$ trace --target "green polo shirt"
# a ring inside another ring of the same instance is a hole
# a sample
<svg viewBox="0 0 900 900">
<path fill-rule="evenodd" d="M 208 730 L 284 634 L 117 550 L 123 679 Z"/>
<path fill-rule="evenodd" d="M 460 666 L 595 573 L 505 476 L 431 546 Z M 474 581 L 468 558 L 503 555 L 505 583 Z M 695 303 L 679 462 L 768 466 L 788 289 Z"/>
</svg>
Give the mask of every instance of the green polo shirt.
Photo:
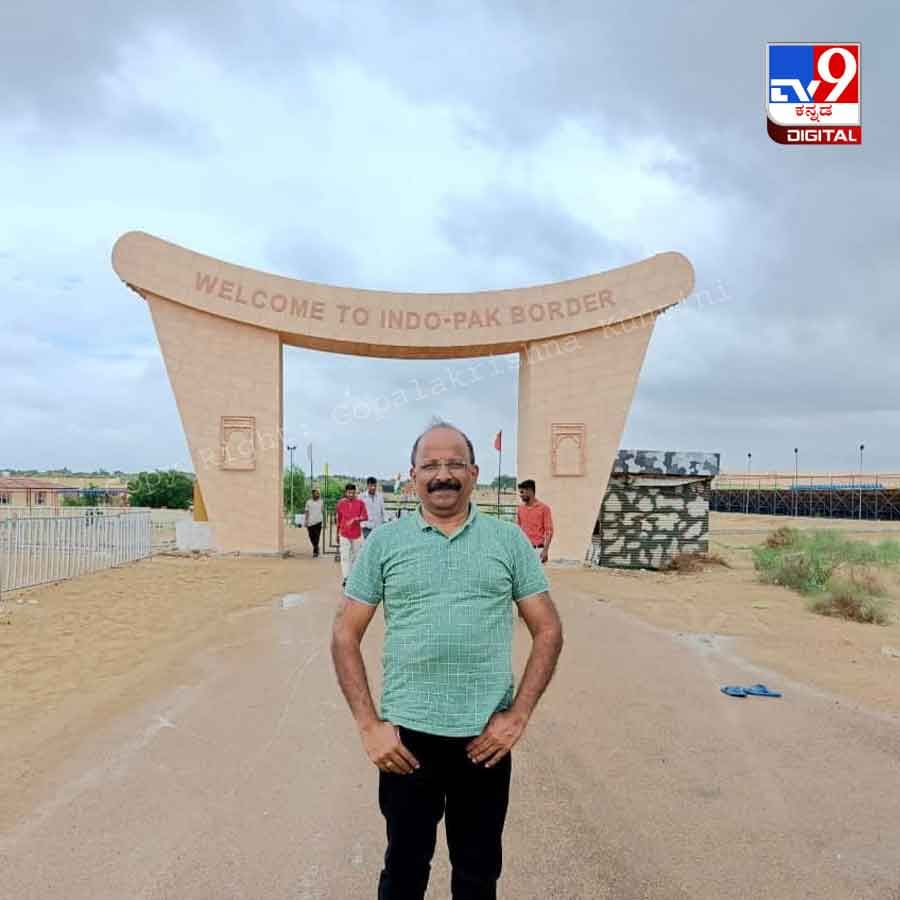
<svg viewBox="0 0 900 900">
<path fill-rule="evenodd" d="M 510 707 L 513 697 L 511 654 L 515 602 L 548 590 L 548 581 L 533 549 L 518 526 L 481 513 L 472 504 L 466 523 L 449 538 L 425 521 L 418 511 L 377 528 L 366 541 L 344 589 L 348 598 L 374 606 L 383 602 L 386 628 L 383 656 L 382 719 L 425 733 L 450 736 L 479 735 L 493 712 Z"/>
</svg>

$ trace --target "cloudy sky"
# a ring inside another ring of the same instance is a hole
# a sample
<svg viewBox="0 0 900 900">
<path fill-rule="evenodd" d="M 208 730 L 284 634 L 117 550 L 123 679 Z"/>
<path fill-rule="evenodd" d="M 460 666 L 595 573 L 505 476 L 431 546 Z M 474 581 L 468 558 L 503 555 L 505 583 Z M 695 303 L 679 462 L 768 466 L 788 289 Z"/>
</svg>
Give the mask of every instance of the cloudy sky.
<svg viewBox="0 0 900 900">
<path fill-rule="evenodd" d="M 657 323 L 622 446 L 721 451 L 725 468 L 742 471 L 752 450 L 754 470 L 792 469 L 794 446 L 809 471 L 854 471 L 862 441 L 868 470 L 900 471 L 900 107 L 896 71 L 900 16 L 894 2 L 781 4 L 536 2 L 257 3 L 246 0 L 141 3 L 82 0 L 63 16 L 51 0 L 4 5 L 0 20 L 0 468 L 190 468 L 182 430 L 146 305 L 119 283 L 108 262 L 118 235 L 135 228 L 232 262 L 309 280 L 400 291 L 461 291 L 527 285 L 597 272 L 668 249 L 681 250 L 695 263 L 699 295 Z M 406 362 L 334 356 L 290 348 L 285 351 L 285 432 L 336 470 L 387 475 L 401 468 L 412 437 L 436 413 L 469 429 L 488 472 L 496 465 L 490 441 L 502 427 L 509 461 L 514 459 L 516 377 L 511 371 L 471 390 L 449 390 L 438 405 L 412 400 L 383 420 L 374 410 L 393 392 L 443 375 L 460 362 Z M 855 149 L 785 148 L 768 140 L 764 119 L 764 47 L 772 40 L 862 42 L 864 146 Z M 358 412 L 350 426 L 336 408 L 350 402 Z"/>
</svg>

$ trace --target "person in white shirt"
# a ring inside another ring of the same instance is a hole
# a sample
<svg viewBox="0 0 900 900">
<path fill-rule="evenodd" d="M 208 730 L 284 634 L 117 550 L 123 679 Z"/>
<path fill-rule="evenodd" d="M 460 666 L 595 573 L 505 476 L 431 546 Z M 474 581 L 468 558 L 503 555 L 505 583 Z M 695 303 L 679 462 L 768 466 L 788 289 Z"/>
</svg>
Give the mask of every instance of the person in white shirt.
<svg viewBox="0 0 900 900">
<path fill-rule="evenodd" d="M 361 496 L 367 510 L 368 519 L 362 523 L 362 531 L 364 539 L 368 537 L 374 529 L 386 522 L 386 517 L 383 494 L 377 491 L 377 479 L 371 476 L 367 480 L 367 491 Z"/>
<path fill-rule="evenodd" d="M 305 524 L 307 528 L 310 541 L 312 545 L 314 558 L 319 558 L 319 543 L 323 519 L 323 503 L 320 497 L 320 493 L 317 488 L 313 488 L 311 498 L 307 500 L 305 507 Z"/>
</svg>

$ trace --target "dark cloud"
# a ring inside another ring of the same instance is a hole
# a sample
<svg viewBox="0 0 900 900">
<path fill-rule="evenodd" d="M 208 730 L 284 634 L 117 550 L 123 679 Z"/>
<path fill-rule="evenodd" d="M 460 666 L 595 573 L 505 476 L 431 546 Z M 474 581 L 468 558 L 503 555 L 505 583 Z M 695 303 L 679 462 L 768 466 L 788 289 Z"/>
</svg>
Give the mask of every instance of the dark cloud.
<svg viewBox="0 0 900 900">
<path fill-rule="evenodd" d="M 458 116 L 462 149 L 488 150 L 511 162 L 540 153 L 574 122 L 614 156 L 630 157 L 639 141 L 672 148 L 648 160 L 646 170 L 723 213 L 716 241 L 686 217 L 659 249 L 682 249 L 694 261 L 701 291 L 724 285 L 729 301 L 661 322 L 647 360 L 628 432 L 645 445 L 720 450 L 739 467 L 748 442 L 759 453 L 800 442 L 829 466 L 829 442 L 847 444 L 840 422 L 875 445 L 900 445 L 896 392 L 900 207 L 895 151 L 900 134 L 893 65 L 900 38 L 900 11 L 886 0 L 854 6 L 836 3 L 725 5 L 709 0 L 681 4 L 601 5 L 585 0 L 448 4 L 412 2 L 260 6 L 243 0 L 117 4 L 89 0 L 62 14 L 58 3 L 6 4 L 0 24 L 0 76 L 6 92 L 2 120 L 22 122 L 61 153 L 47 155 L 46 166 L 57 165 L 66 141 L 87 133 L 124 151 L 126 142 L 152 149 L 161 165 L 192 157 L 228 160 L 229 147 L 199 113 L 173 111 L 165 96 L 142 95 L 122 74 L 159 54 L 186 96 L 193 90 L 185 65 L 194 53 L 248 85 L 281 90 L 303 107 L 315 94 L 314 71 L 324 78 L 335 65 L 354 65 L 422 109 L 446 108 Z M 425 290 L 467 273 L 466 286 L 503 287 L 490 279 L 516 277 L 520 283 L 557 280 L 620 265 L 648 252 L 605 232 L 604 209 L 596 208 L 596 227 L 573 218 L 552 196 L 508 181 L 501 169 L 490 190 L 448 194 L 431 225 L 450 251 Z M 771 143 L 764 131 L 764 43 L 788 35 L 799 40 L 861 40 L 865 144 L 859 149 L 785 148 Z M 25 303 L 32 304 L 54 338 L 89 350 L 88 335 L 109 321 L 129 336 L 149 327 L 145 313 L 110 313 L 117 284 L 94 275 L 78 285 L 72 259 L 32 255 L 16 271 L 7 255 L 5 322 L 26 327 Z M 364 250 L 316 227 L 317 216 L 343 188 L 333 172 L 296 227 L 293 216 L 250 205 L 229 211 L 235 220 L 256 216 L 273 235 L 247 252 L 280 273 L 332 283 L 372 287 Z M 317 391 L 312 399 L 292 387 L 291 420 L 338 444 L 344 432 L 330 422 L 334 405 L 348 391 L 370 403 L 416 377 L 440 378 L 440 366 L 306 356 L 293 356 L 287 370 Z M 470 391 L 396 412 L 396 431 L 413 431 L 436 410 L 465 424 L 471 403 L 485 437 L 515 407 L 512 383 Z M 120 180 L 95 186 L 109 207 L 103 241 L 130 217 L 128 186 Z M 34 373 L 20 385 L 35 412 L 50 403 Z M 321 114 L 325 134 L 332 116 L 354 116 L 354 98 L 330 99 L 341 107 Z M 291 196 L 292 161 L 271 174 L 294 204 L 308 198 Z M 160 196 L 160 207 L 190 210 L 182 195 Z M 398 247 L 394 272 L 418 252 L 415 245 Z M 392 439 L 372 437 L 371 458 Z M 252 161 L 244 157 L 230 177 L 240 179 Z M 434 159 L 429 178 L 441 179 L 441 159 Z M 365 159 L 368 135 L 360 133 L 358 153 Z M 124 405 L 105 411 L 128 419 Z M 565 167 L 564 155 L 543 163 Z M 36 421 L 20 404 L 21 421 Z"/>
<path fill-rule="evenodd" d="M 535 274 L 547 281 L 563 280 L 621 265 L 634 259 L 627 248 L 608 239 L 564 211 L 535 196 L 515 193 L 499 185 L 470 202 L 458 197 L 447 201 L 440 222 L 441 233 L 461 256 L 493 263 L 513 260 L 526 272 Z M 603 211 L 598 209 L 598 218 L 602 219 Z"/>
<path fill-rule="evenodd" d="M 4 329 L 0 335 L 0 376 L 7 387 L 5 403 L 0 404 L 0 468 L 63 467 L 93 469 L 99 467 L 136 469 L 187 465 L 188 455 L 174 402 L 164 374 L 162 360 L 147 347 L 120 360 L 105 358 L 94 348 L 78 347 L 68 348 L 58 342 L 35 339 L 28 331 Z"/>
<path fill-rule="evenodd" d="M 5 86 L 2 118 L 25 120 L 35 136 L 59 140 L 61 133 L 141 137 L 154 144 L 180 144 L 183 150 L 208 147 L 212 137 L 198 134 L 196 121 L 172 115 L 135 94 L 121 76 L 131 70 L 162 63 L 189 96 L 192 86 L 184 64 L 194 55 L 208 54 L 228 72 L 239 68 L 249 77 L 264 79 L 288 73 L 301 78 L 310 62 L 335 50 L 334 40 L 319 28 L 316 20 L 291 3 L 261 5 L 241 0 L 181 2 L 177 0 L 157 0 L 146 4 L 104 0 L 83 0 L 70 8 L 48 0 L 5 4 L 0 19 L 0 81 Z M 180 46 L 165 42 L 168 37 L 180 39 Z"/>
<path fill-rule="evenodd" d="M 507 0 L 501 3 L 435 6 L 403 1 L 391 4 L 391 15 L 371 13 L 346 22 L 346 34 L 360 58 L 418 101 L 454 100 L 476 109 L 483 119 L 483 132 L 516 147 L 524 140 L 540 140 L 570 117 L 592 122 L 599 133 L 626 146 L 636 134 L 665 135 L 691 148 L 696 156 L 730 161 L 723 172 L 747 171 L 742 162 L 770 149 L 764 130 L 764 44 L 789 34 L 812 42 L 843 34 L 863 44 L 864 70 L 878 71 L 890 66 L 900 36 L 900 11 L 888 0 L 853 7 L 837 2 L 725 6 L 712 0 L 673 5 L 663 3 L 598 5 L 590 0 L 564 0 L 551 4 Z M 866 100 L 891 108 L 892 78 L 866 80 Z M 887 116 L 879 129 L 900 129 L 898 117 Z"/>
</svg>

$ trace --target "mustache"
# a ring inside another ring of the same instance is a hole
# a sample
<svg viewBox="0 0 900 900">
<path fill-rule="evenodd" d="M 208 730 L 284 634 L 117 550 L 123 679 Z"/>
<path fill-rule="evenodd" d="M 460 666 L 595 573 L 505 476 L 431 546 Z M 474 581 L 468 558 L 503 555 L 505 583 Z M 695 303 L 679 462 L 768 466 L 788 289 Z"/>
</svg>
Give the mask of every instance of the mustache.
<svg viewBox="0 0 900 900">
<path fill-rule="evenodd" d="M 441 490 L 449 490 L 460 491 L 462 486 L 456 479 L 450 479 L 438 480 L 436 479 L 428 483 L 427 490 L 429 493 Z"/>
</svg>

